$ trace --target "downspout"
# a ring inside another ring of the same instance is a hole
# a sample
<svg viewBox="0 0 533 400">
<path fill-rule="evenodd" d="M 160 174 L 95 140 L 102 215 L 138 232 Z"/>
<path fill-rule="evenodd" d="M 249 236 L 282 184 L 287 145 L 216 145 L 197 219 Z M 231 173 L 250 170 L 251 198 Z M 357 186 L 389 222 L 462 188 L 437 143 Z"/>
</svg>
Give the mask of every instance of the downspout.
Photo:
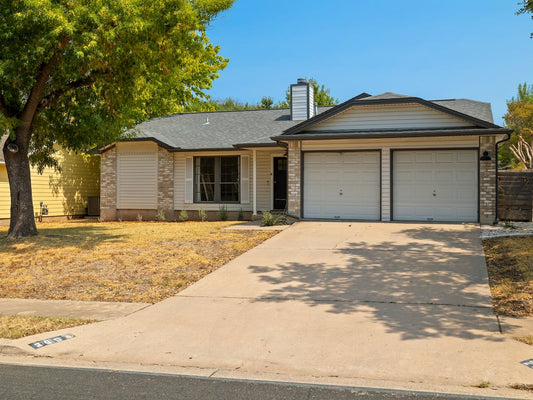
<svg viewBox="0 0 533 400">
<path fill-rule="evenodd" d="M 252 198 L 253 206 L 253 216 L 257 216 L 257 186 L 256 188 L 257 180 L 257 162 L 256 158 L 257 154 L 257 150 L 254 148 L 252 149 L 253 165 L 253 178 L 252 176 L 253 192 Z"/>
<path fill-rule="evenodd" d="M 493 225 L 497 225 L 499 220 L 498 215 L 498 185 L 499 181 L 498 174 L 498 146 L 502 143 L 508 141 L 510 138 L 510 133 L 506 133 L 507 137 L 495 143 L 496 172 L 495 177 L 495 187 L 496 191 L 495 198 L 495 219 L 493 223 Z"/>
</svg>

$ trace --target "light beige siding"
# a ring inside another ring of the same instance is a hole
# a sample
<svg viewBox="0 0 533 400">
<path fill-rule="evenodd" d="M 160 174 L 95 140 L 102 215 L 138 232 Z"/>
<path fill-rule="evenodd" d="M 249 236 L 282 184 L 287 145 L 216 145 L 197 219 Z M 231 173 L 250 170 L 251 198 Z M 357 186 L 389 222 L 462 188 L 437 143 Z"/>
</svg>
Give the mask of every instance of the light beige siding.
<svg viewBox="0 0 533 400">
<path fill-rule="evenodd" d="M 85 156 L 63 150 L 58 150 L 55 156 L 61 168 L 61 173 L 52 168 L 45 168 L 42 174 L 38 173 L 36 168 L 31 168 L 32 191 L 33 203 L 35 215 L 38 215 L 41 201 L 48 206 L 49 216 L 86 215 L 87 200 L 88 196 L 99 196 L 100 160 L 98 156 Z M 10 195 L 6 166 L 0 163 L 0 218 L 10 218 Z"/>
<path fill-rule="evenodd" d="M 356 141 L 348 140 L 326 140 L 304 141 L 302 147 L 303 151 L 322 150 L 347 150 L 370 149 L 378 149 L 383 147 L 398 148 L 427 148 L 444 147 L 459 148 L 463 147 L 468 148 L 479 146 L 479 141 L 478 136 L 455 136 L 453 137 L 421 138 L 403 138 L 393 139 L 389 138 L 383 139 L 361 139 Z"/>
<path fill-rule="evenodd" d="M 364 130 L 405 129 L 422 129 L 445 128 L 474 126 L 471 122 L 453 116 L 418 104 L 405 104 L 403 105 L 359 106 L 353 107 L 322 122 L 310 128 L 309 131 L 334 130 Z"/>
<path fill-rule="evenodd" d="M 157 173 L 157 144 L 149 142 L 138 142 L 134 143 L 117 143 L 117 209 L 157 209 L 157 184 L 158 180 Z"/>
<path fill-rule="evenodd" d="M 382 147 L 381 150 L 381 203 L 381 217 L 382 221 L 390 221 L 391 217 L 390 213 L 391 203 L 391 190 L 390 186 L 391 176 L 391 172 L 390 147 Z"/>
</svg>

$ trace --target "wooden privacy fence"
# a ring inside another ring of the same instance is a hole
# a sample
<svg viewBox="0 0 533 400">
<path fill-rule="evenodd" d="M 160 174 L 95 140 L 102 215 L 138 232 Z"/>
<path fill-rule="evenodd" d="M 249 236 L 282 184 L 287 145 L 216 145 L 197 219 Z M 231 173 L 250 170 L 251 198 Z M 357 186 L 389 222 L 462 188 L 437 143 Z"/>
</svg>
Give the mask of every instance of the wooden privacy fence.
<svg viewBox="0 0 533 400">
<path fill-rule="evenodd" d="M 533 173 L 533 171 L 510 171 L 498 171 L 498 216 L 499 220 L 524 221 L 532 221 Z"/>
</svg>

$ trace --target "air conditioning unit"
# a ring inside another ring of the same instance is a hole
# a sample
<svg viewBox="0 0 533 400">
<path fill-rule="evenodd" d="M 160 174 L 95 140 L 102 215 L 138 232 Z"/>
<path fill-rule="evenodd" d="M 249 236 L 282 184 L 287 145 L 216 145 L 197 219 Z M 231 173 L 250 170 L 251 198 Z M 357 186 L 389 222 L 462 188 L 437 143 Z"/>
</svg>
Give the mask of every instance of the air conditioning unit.
<svg viewBox="0 0 533 400">
<path fill-rule="evenodd" d="M 100 214 L 100 197 L 98 196 L 90 196 L 88 197 L 87 206 L 87 215 L 90 216 L 99 216 Z"/>
</svg>

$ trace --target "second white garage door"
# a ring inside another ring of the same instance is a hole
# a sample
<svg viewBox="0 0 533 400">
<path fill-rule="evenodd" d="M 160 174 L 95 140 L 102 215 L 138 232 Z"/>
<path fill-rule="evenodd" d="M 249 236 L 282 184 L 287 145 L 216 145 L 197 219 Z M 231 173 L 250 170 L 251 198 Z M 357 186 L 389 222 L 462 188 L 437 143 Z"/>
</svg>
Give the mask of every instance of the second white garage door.
<svg viewBox="0 0 533 400">
<path fill-rule="evenodd" d="M 380 220 L 380 152 L 320 152 L 318 153 L 304 153 L 304 163 L 303 214 L 305 218 Z"/>
<path fill-rule="evenodd" d="M 422 151 L 394 151 L 393 156 L 393 220 L 437 221 L 476 222 L 478 218 L 478 154 L 476 150 L 426 150 Z"/>
</svg>

